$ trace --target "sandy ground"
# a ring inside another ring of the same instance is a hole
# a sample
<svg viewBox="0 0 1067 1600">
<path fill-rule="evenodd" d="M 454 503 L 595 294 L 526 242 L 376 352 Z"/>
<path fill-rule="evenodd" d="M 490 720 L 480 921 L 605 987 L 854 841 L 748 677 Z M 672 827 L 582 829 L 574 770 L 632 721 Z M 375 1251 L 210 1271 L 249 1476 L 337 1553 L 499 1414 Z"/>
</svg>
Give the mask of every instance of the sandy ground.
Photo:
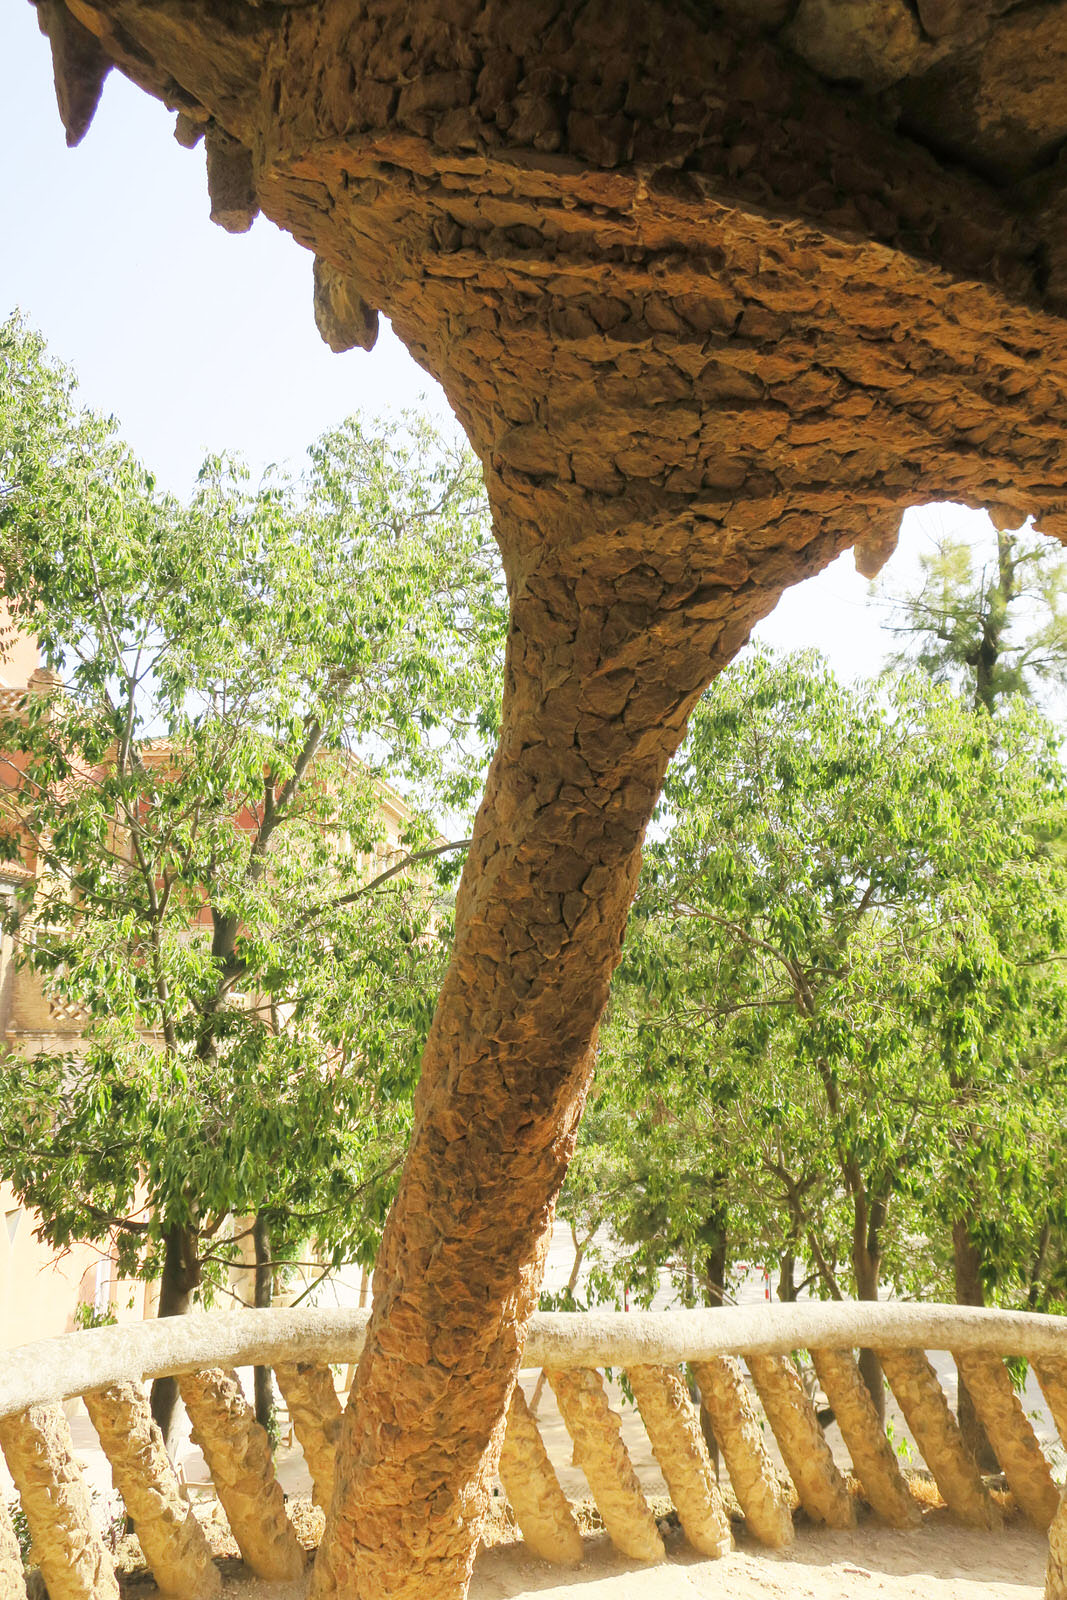
<svg viewBox="0 0 1067 1600">
<path fill-rule="evenodd" d="M 668 1561 L 647 1569 L 617 1558 L 604 1535 L 588 1538 L 583 1567 L 564 1571 L 527 1558 L 520 1546 L 502 1547 L 480 1553 L 468 1600 L 518 1600 L 539 1595 L 546 1600 L 786 1600 L 953 1600 L 1042 1600 L 1047 1543 L 1039 1534 L 1017 1527 L 996 1536 L 965 1531 L 935 1510 L 912 1535 L 893 1533 L 869 1523 L 846 1535 L 800 1528 L 795 1546 L 788 1552 L 772 1553 L 743 1543 L 726 1559 L 712 1562 L 691 1556 L 677 1532 L 667 1532 Z M 306 1584 L 268 1585 L 233 1574 L 224 1584 L 224 1600 L 305 1600 Z"/>
<path fill-rule="evenodd" d="M 743 1541 L 729 1557 L 716 1562 L 693 1557 L 677 1534 L 668 1537 L 668 1563 L 641 1569 L 618 1558 L 603 1537 L 588 1541 L 586 1563 L 572 1575 L 524 1557 L 520 1547 L 484 1551 L 478 1560 L 469 1600 L 516 1600 L 538 1594 L 557 1600 L 778 1600 L 862 1600 L 869 1595 L 884 1600 L 1042 1600 L 1048 1541 L 1027 1529 L 1014 1528 L 997 1535 L 977 1534 L 951 1522 L 943 1512 L 932 1511 L 913 1534 L 896 1533 L 868 1523 L 847 1534 L 799 1528 L 795 1545 L 788 1552 L 769 1552 Z"/>
</svg>

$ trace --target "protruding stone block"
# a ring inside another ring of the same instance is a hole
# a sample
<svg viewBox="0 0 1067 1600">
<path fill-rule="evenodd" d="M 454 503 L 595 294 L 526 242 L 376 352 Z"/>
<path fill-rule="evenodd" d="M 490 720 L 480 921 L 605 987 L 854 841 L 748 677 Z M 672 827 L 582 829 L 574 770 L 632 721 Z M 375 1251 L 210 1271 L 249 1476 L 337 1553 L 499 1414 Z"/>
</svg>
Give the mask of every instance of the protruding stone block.
<svg viewBox="0 0 1067 1600">
<path fill-rule="evenodd" d="M 209 123 L 205 135 L 207 174 L 211 219 L 227 231 L 233 233 L 248 232 L 259 211 L 251 152 L 216 123 Z"/>
<path fill-rule="evenodd" d="M 352 279 L 339 271 L 325 259 L 317 257 L 314 264 L 314 313 L 316 326 L 325 343 L 336 353 L 342 353 L 357 347 L 369 352 L 375 346 L 379 329 L 379 313 L 364 300 Z"/>
<path fill-rule="evenodd" d="M 62 0 L 37 0 L 38 22 L 51 47 L 56 97 L 68 147 L 79 144 L 90 126 L 101 96 L 102 88 L 112 63 L 96 36 L 74 17 Z"/>
</svg>

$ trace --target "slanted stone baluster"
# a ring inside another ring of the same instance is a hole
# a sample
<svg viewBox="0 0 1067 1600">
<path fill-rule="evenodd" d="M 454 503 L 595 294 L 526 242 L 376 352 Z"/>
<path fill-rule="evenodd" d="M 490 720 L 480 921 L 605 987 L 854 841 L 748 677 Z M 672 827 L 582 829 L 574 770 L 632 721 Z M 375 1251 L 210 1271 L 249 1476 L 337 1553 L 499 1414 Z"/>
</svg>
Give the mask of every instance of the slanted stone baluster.
<svg viewBox="0 0 1067 1600">
<path fill-rule="evenodd" d="M 738 1360 L 732 1357 L 721 1357 L 693 1364 L 693 1372 L 713 1424 L 716 1439 L 726 1464 L 733 1489 L 752 1534 L 761 1542 L 775 1549 L 791 1544 L 794 1533 L 791 1512 L 779 1479 L 763 1443 L 759 1418 Z"/>
<path fill-rule="evenodd" d="M 575 1565 L 581 1562 L 583 1553 L 581 1537 L 566 1497 L 561 1487 L 521 1388 L 516 1384 L 509 1407 L 507 1427 L 498 1469 L 502 1484 L 526 1543 L 534 1555 L 554 1563 Z"/>
<path fill-rule="evenodd" d="M 639 1365 L 628 1368 L 628 1375 L 652 1448 L 662 1471 L 688 1541 L 698 1551 L 714 1558 L 728 1554 L 732 1546 L 730 1527 L 720 1497 L 710 1456 L 687 1390 L 676 1369 Z"/>
<path fill-rule="evenodd" d="M 574 1459 L 585 1475 L 612 1542 L 625 1555 L 635 1560 L 652 1561 L 664 1559 L 665 1551 L 656 1523 L 640 1488 L 627 1451 L 620 1436 L 620 1417 L 609 1408 L 600 1372 L 589 1370 L 557 1371 L 545 1369 L 574 1445 Z"/>
<path fill-rule="evenodd" d="M 1049 1532 L 1049 1559 L 1047 1568 L 1044 1600 L 1067 1600 L 1067 1491 L 1061 1499 Z"/>
<path fill-rule="evenodd" d="M 180 1378 L 180 1391 L 191 1421 L 193 1442 L 202 1449 L 231 1529 L 245 1561 L 256 1575 L 271 1581 L 293 1581 L 302 1575 L 305 1563 L 304 1552 L 287 1516 L 282 1489 L 276 1478 L 266 1431 L 257 1423 L 234 1372 L 214 1369 Z"/>
<path fill-rule="evenodd" d="M 221 1590 L 221 1578 L 202 1530 L 183 1497 L 158 1427 L 154 1424 L 146 1398 L 136 1385 L 125 1383 L 85 1393 L 84 1400 L 90 1419 L 111 1465 L 113 1480 L 135 1525 L 144 1556 L 159 1589 L 182 1600 L 212 1600 Z"/>
<path fill-rule="evenodd" d="M 0 1421 L 0 1443 L 28 1520 L 35 1555 L 51 1600 L 119 1600 L 119 1590 L 111 1558 L 93 1524 L 88 1490 L 76 1463 L 67 1419 L 58 1405 L 39 1405 Z"/>
<path fill-rule="evenodd" d="M 756 1388 L 803 1507 L 810 1517 L 833 1528 L 851 1528 L 855 1519 L 854 1505 L 817 1420 L 814 1409 L 792 1361 L 786 1356 L 749 1355 L 747 1361 Z"/>
<path fill-rule="evenodd" d="M 832 1409 L 869 1504 L 882 1521 L 893 1527 L 903 1528 L 920 1521 L 920 1511 L 900 1471 L 895 1454 L 877 1415 L 869 1392 L 850 1350 L 827 1350 L 812 1351 L 816 1373 Z"/>
<path fill-rule="evenodd" d="M 930 1362 L 922 1350 L 878 1351 L 884 1374 L 900 1406 L 910 1430 L 949 1508 L 971 1526 L 994 1530 L 1001 1526 L 1001 1517 L 984 1484 L 973 1458 L 967 1448 Z"/>
<path fill-rule="evenodd" d="M 26 1590 L 22 1558 L 18 1540 L 5 1504 L 0 1499 L 0 1600 L 26 1600 Z"/>
<path fill-rule="evenodd" d="M 1067 1362 L 1046 1357 L 1033 1361 L 1033 1368 L 1062 1442 L 1067 1443 Z"/>
<path fill-rule="evenodd" d="M 314 1503 L 328 1511 L 333 1492 L 337 1441 L 341 1426 L 342 1412 L 330 1367 L 322 1362 L 299 1362 L 280 1365 L 275 1370 L 278 1385 L 285 1400 L 296 1437 L 301 1446 L 312 1482 Z"/>
<path fill-rule="evenodd" d="M 1015 1500 L 1033 1526 L 1042 1531 L 1049 1529 L 1057 1511 L 1059 1496 L 1044 1456 L 1012 1385 L 1007 1369 L 999 1356 L 967 1352 L 954 1357 L 960 1375 L 973 1401 L 980 1420 L 1004 1473 Z"/>
</svg>

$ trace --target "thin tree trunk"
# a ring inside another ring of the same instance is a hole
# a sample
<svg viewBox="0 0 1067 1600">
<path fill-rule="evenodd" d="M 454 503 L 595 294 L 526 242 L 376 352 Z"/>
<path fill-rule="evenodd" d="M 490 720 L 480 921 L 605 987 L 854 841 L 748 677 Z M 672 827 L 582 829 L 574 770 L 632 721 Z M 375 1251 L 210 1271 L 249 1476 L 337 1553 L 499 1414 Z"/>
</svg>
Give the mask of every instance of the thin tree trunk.
<svg viewBox="0 0 1067 1600">
<path fill-rule="evenodd" d="M 710 1238 L 704 1261 L 704 1288 L 706 1305 L 720 1309 L 725 1303 L 729 1250 L 727 1207 L 721 1205 L 715 1213 L 712 1226 L 704 1235 Z M 699 1421 L 702 1433 L 718 1477 L 720 1469 L 720 1453 L 711 1415 L 695 1383 L 690 1380 L 690 1395 L 699 1400 Z"/>
<path fill-rule="evenodd" d="M 256 1216 L 253 1227 L 253 1241 L 255 1257 L 254 1278 L 254 1306 L 258 1309 L 269 1309 L 272 1303 L 273 1290 L 272 1243 L 268 1216 L 261 1210 Z M 255 1366 L 254 1371 L 254 1404 L 256 1420 L 266 1431 L 273 1445 L 277 1438 L 277 1422 L 272 1370 L 269 1366 Z"/>
<path fill-rule="evenodd" d="M 191 1307 L 193 1295 L 200 1282 L 200 1268 L 197 1250 L 198 1238 L 193 1230 L 175 1226 L 164 1237 L 164 1254 L 157 1314 L 159 1318 L 186 1314 Z M 172 1377 L 154 1379 L 151 1389 L 150 1405 L 152 1416 L 160 1429 L 168 1452 L 173 1453 L 173 1431 L 178 1398 L 178 1380 Z"/>
<path fill-rule="evenodd" d="M 980 1271 L 981 1256 L 972 1239 L 966 1219 L 957 1219 L 953 1225 L 953 1248 L 956 1304 L 984 1307 L 985 1297 Z M 964 1441 L 983 1470 L 993 1472 L 999 1470 L 996 1458 L 963 1378 L 958 1375 L 957 1418 Z"/>
<path fill-rule="evenodd" d="M 861 1301 L 877 1302 L 879 1298 L 881 1259 L 881 1230 L 884 1223 L 887 1207 L 883 1201 L 875 1200 L 868 1206 L 866 1201 L 857 1211 L 853 1253 L 853 1266 L 857 1297 Z M 870 1395 L 881 1426 L 885 1427 L 886 1413 L 885 1381 L 881 1364 L 875 1351 L 862 1348 L 859 1353 L 858 1366 Z"/>
<path fill-rule="evenodd" d="M 590 1233 L 583 1241 L 579 1241 L 573 1222 L 569 1224 L 574 1252 L 571 1270 L 564 1292 L 572 1301 L 578 1282 L 586 1248 L 594 1234 Z M 540 1371 L 528 1408 L 532 1415 L 536 1415 L 543 1392 L 545 1381 L 545 1372 Z"/>
</svg>

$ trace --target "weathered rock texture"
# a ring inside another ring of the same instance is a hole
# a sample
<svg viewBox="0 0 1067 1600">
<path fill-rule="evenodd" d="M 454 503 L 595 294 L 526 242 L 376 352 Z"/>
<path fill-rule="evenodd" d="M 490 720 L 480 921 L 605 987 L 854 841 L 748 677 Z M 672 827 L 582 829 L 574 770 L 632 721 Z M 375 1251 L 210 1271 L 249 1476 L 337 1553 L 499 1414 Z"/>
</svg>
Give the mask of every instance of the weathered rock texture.
<svg viewBox="0 0 1067 1600">
<path fill-rule="evenodd" d="M 1048 1530 L 1057 1511 L 1060 1497 L 1047 1463 L 1002 1359 L 997 1355 L 960 1354 L 955 1357 L 960 1376 L 973 1400 L 980 1421 L 993 1448 L 1015 1500 L 1032 1524 L 1042 1531 Z"/>
<path fill-rule="evenodd" d="M 88 1414 L 112 1469 L 113 1480 L 134 1523 L 143 1554 L 160 1591 L 179 1600 L 214 1600 L 221 1590 L 221 1578 L 203 1532 L 182 1494 L 159 1429 L 153 1421 L 143 1390 L 130 1383 L 89 1391 L 84 1397 Z"/>
<path fill-rule="evenodd" d="M 1035 512 L 1048 531 L 1067 535 L 1067 188 L 1055 155 L 1063 136 L 1064 5 L 944 0 L 722 0 L 721 7 L 636 0 L 344 0 L 262 5 L 236 0 L 68 0 L 68 10 L 119 67 L 209 136 L 213 209 L 226 226 L 246 226 L 257 205 L 332 268 L 370 338 L 370 307 L 384 311 L 417 358 L 442 381 L 483 462 L 514 609 L 501 737 L 458 902 L 455 952 L 426 1051 L 413 1142 L 377 1272 L 374 1317 L 343 1435 L 326 1552 L 343 1596 L 464 1594 L 552 1218 L 588 1083 L 594 1034 L 618 951 L 649 812 L 694 700 L 785 587 L 859 540 L 875 560 L 908 503 L 941 497 Z"/>
<path fill-rule="evenodd" d="M 330 1367 L 322 1362 L 280 1363 L 275 1369 L 275 1375 L 312 1480 L 314 1503 L 328 1510 L 334 1487 L 337 1440 L 340 1432 L 342 1413 Z"/>
<path fill-rule="evenodd" d="M 0 1420 L 0 1443 L 28 1521 L 36 1560 L 51 1600 L 119 1600 L 119 1589 L 112 1562 L 93 1523 L 89 1493 L 76 1462 L 68 1423 L 60 1407 L 42 1405 Z"/>
</svg>

